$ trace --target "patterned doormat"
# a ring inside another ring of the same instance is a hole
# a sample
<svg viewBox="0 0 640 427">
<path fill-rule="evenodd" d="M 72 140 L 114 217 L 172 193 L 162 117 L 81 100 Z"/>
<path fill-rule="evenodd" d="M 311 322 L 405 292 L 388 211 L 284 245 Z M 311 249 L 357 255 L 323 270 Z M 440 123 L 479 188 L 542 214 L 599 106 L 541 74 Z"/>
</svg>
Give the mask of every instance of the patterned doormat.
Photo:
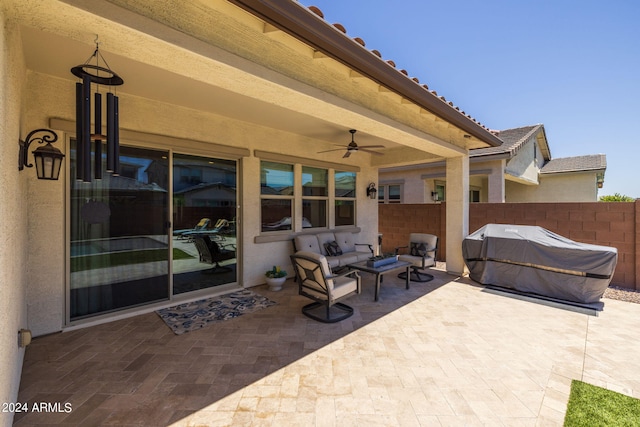
<svg viewBox="0 0 640 427">
<path fill-rule="evenodd" d="M 252 313 L 277 303 L 265 297 L 246 289 L 224 295 L 182 304 L 175 306 L 155 311 L 176 335 L 178 335 L 205 327 L 212 323 L 228 320 L 245 314 Z"/>
</svg>

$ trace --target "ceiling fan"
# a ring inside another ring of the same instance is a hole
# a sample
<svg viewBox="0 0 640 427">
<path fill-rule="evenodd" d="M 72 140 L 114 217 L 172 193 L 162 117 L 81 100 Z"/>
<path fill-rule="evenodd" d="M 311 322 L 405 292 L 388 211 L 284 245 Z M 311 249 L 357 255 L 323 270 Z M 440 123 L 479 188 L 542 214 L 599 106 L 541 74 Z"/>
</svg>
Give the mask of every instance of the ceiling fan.
<svg viewBox="0 0 640 427">
<path fill-rule="evenodd" d="M 363 151 L 371 154 L 380 155 L 384 154 L 370 149 L 375 148 L 386 148 L 382 145 L 376 145 L 358 146 L 354 140 L 354 136 L 356 132 L 355 128 L 348 131 L 351 133 L 351 142 L 345 146 L 340 146 L 343 148 L 327 150 L 318 153 L 322 153 L 342 150 L 346 148 L 346 152 L 342 158 L 348 158 L 352 152 L 359 151 Z"/>
</svg>

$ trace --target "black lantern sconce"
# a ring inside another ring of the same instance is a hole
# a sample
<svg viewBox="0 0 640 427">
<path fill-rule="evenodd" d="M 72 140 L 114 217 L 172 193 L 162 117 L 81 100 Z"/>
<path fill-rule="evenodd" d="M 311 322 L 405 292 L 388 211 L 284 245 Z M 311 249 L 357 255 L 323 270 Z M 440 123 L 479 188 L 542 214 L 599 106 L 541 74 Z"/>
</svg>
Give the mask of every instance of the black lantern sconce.
<svg viewBox="0 0 640 427">
<path fill-rule="evenodd" d="M 371 199 L 376 199 L 377 194 L 377 190 L 375 186 L 375 183 L 371 182 L 368 186 L 368 187 L 366 191 L 367 196 Z"/>
<path fill-rule="evenodd" d="M 119 106 L 118 97 L 111 92 L 106 93 L 106 135 L 102 135 L 102 95 L 99 90 L 101 85 L 106 86 L 118 86 L 124 83 L 123 79 L 110 69 L 104 58 L 99 52 L 98 43 L 96 37 L 96 48 L 94 52 L 85 63 L 72 68 L 70 72 L 83 81 L 76 83 L 76 151 L 77 155 L 76 168 L 76 179 L 85 182 L 91 182 L 91 142 L 95 141 L 94 152 L 94 179 L 102 179 L 102 142 L 106 140 L 106 171 L 111 172 L 115 175 L 119 175 Z M 94 133 L 91 132 L 92 111 L 91 106 L 92 83 L 96 84 L 97 88 L 93 95 L 93 105 Z M 95 57 L 96 65 L 88 63 Z M 104 63 L 104 67 L 99 65 L 100 59 Z"/>
<path fill-rule="evenodd" d="M 39 147 L 33 151 L 34 160 L 36 165 L 37 177 L 44 180 L 58 180 L 61 167 L 65 155 L 58 149 L 50 145 L 58 140 L 58 136 L 54 131 L 47 129 L 37 129 L 30 132 L 24 141 L 19 140 L 19 165 L 18 167 L 20 171 L 27 167 L 33 167 L 33 164 L 29 163 L 28 158 L 28 150 L 31 143 L 35 142 L 46 145 Z M 34 136 L 42 131 L 44 135 L 37 137 Z"/>
<path fill-rule="evenodd" d="M 431 192 L 431 196 L 433 201 L 435 202 L 439 201 L 439 197 L 438 192 Z"/>
</svg>

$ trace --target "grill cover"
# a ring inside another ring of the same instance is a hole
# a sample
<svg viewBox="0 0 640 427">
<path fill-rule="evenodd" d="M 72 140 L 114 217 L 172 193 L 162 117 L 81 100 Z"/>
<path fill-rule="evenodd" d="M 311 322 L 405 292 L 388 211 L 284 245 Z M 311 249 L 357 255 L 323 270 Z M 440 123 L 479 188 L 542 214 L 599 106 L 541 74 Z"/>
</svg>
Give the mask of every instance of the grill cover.
<svg viewBox="0 0 640 427">
<path fill-rule="evenodd" d="M 617 248 L 576 242 L 537 226 L 487 224 L 463 240 L 463 255 L 472 279 L 484 285 L 493 285 L 568 301 L 583 303 L 594 303 L 599 301 L 611 281 L 617 261 Z"/>
</svg>

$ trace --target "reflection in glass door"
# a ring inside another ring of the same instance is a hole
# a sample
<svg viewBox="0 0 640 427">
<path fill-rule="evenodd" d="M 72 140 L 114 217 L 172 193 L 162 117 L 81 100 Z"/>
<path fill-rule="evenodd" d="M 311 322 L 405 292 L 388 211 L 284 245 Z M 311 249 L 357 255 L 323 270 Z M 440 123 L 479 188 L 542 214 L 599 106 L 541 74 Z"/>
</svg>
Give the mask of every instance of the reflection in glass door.
<svg viewBox="0 0 640 427">
<path fill-rule="evenodd" d="M 103 178 L 85 182 L 72 179 L 70 194 L 70 318 L 74 320 L 169 298 L 168 268 L 169 264 L 168 215 L 169 209 L 168 176 L 168 152 L 120 146 L 120 175 L 103 174 Z M 71 143 L 71 177 L 75 177 L 76 158 L 75 141 Z"/>
<path fill-rule="evenodd" d="M 173 295 L 204 289 L 237 281 L 236 188 L 236 161 L 175 154 L 173 160 Z"/>
</svg>

